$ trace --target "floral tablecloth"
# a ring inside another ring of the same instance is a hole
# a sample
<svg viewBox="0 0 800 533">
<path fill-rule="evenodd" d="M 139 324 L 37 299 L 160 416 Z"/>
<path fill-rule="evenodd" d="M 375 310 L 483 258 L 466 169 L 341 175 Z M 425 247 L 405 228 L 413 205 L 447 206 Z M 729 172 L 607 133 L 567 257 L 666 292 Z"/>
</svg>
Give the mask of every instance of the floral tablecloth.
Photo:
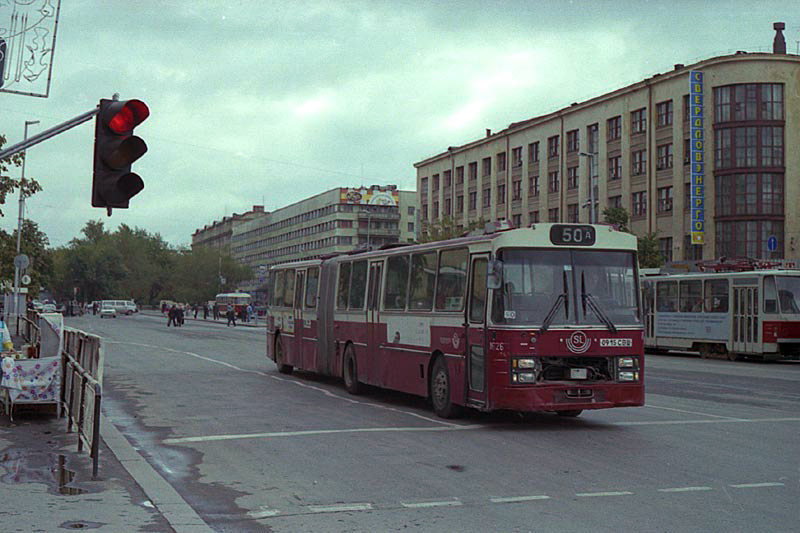
<svg viewBox="0 0 800 533">
<path fill-rule="evenodd" d="M 15 359 L 11 357 L 3 357 L 2 362 L 2 378 L 0 384 L 6 391 L 11 402 L 39 403 L 58 402 L 60 397 L 61 377 L 61 367 L 60 356 L 36 359 Z"/>
</svg>

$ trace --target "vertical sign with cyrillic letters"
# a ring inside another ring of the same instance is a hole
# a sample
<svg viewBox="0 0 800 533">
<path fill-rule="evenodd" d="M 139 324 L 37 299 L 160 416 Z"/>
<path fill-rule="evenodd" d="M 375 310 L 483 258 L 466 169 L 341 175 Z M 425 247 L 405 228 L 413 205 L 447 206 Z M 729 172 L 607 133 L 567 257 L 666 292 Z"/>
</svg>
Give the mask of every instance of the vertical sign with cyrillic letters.
<svg viewBox="0 0 800 533">
<path fill-rule="evenodd" d="M 690 86 L 689 101 L 690 123 L 690 154 L 691 176 L 690 190 L 691 230 L 691 244 L 704 245 L 704 179 L 705 175 L 704 168 L 704 135 L 703 112 L 704 107 L 703 96 L 703 71 L 690 71 Z"/>
</svg>

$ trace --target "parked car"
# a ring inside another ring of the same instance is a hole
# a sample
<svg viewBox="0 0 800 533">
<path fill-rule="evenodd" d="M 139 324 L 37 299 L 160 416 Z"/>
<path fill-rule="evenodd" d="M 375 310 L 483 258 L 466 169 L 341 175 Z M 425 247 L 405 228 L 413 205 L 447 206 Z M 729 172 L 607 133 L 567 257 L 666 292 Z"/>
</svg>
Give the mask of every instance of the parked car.
<svg viewBox="0 0 800 533">
<path fill-rule="evenodd" d="M 100 318 L 104 318 L 108 317 L 112 318 L 116 318 L 117 312 L 115 308 L 111 305 L 109 305 L 109 301 L 103 301 L 100 309 L 99 314 Z"/>
</svg>

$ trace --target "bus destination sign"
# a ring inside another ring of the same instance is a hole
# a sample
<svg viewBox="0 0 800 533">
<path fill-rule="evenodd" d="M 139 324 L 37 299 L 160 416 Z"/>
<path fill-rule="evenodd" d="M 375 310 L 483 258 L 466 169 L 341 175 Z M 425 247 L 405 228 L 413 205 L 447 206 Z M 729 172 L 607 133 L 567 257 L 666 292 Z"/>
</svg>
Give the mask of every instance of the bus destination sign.
<svg viewBox="0 0 800 533">
<path fill-rule="evenodd" d="M 554 224 L 550 230 L 550 240 L 554 245 L 577 246 L 591 246 L 595 244 L 596 240 L 595 228 L 589 225 L 574 225 Z"/>
</svg>

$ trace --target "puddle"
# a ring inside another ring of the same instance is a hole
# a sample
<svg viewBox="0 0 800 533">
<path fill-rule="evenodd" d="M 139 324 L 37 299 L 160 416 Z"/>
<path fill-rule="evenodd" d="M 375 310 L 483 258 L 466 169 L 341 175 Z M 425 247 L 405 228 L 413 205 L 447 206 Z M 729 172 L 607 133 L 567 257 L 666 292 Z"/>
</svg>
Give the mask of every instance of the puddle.
<svg viewBox="0 0 800 533">
<path fill-rule="evenodd" d="M 76 473 L 66 467 L 66 455 L 43 452 L 28 452 L 21 450 L 8 450 L 0 453 L 0 467 L 6 471 L 0 478 L 0 482 L 11 485 L 33 483 L 42 483 L 47 485 L 49 493 L 59 495 L 72 495 L 85 494 L 88 490 L 70 486 L 75 477 Z"/>
</svg>

